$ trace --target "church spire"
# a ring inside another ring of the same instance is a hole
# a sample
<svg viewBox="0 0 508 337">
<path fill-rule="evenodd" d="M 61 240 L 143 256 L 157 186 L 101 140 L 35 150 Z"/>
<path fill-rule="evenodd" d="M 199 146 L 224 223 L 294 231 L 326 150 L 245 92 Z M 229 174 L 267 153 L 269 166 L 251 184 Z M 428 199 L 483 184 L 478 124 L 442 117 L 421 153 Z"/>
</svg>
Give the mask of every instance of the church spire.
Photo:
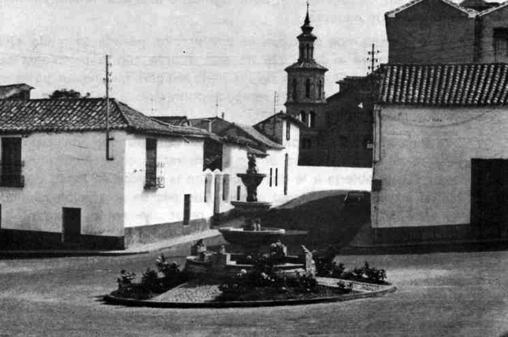
<svg viewBox="0 0 508 337">
<path fill-rule="evenodd" d="M 306 16 L 304 22 L 304 26 L 308 26 L 310 25 L 309 8 L 309 2 L 308 0 L 306 4 L 307 6 L 307 11 Z"/>
</svg>

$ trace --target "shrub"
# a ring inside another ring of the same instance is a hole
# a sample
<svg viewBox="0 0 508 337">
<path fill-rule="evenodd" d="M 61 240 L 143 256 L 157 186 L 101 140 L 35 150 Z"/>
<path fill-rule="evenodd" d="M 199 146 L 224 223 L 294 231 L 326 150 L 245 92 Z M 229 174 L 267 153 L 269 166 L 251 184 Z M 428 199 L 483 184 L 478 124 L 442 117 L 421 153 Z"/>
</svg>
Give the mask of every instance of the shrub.
<svg viewBox="0 0 508 337">
<path fill-rule="evenodd" d="M 158 270 L 163 276 L 161 281 L 164 288 L 168 289 L 186 281 L 188 276 L 182 271 L 180 269 L 179 265 L 175 262 L 169 262 L 162 253 L 156 260 L 156 265 Z"/>
<path fill-rule="evenodd" d="M 118 287 L 119 290 L 123 288 L 125 288 L 131 286 L 136 277 L 136 274 L 134 273 L 128 272 L 124 270 L 121 270 L 120 275 L 117 279 Z"/>
<path fill-rule="evenodd" d="M 145 289 L 150 292 L 157 293 L 163 292 L 161 285 L 157 271 L 147 268 L 147 269 L 143 274 L 141 280 L 141 286 Z"/>
</svg>

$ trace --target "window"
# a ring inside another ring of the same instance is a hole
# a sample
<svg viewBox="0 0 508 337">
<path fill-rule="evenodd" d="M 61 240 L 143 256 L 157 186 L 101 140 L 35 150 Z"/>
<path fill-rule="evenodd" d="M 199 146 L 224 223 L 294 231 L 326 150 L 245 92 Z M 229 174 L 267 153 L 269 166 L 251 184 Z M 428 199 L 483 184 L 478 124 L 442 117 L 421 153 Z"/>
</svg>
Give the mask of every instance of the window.
<svg viewBox="0 0 508 337">
<path fill-rule="evenodd" d="M 323 94 L 322 95 L 323 89 L 323 85 L 321 80 L 320 79 L 318 86 L 318 98 L 321 99 Z"/>
<path fill-rule="evenodd" d="M 293 79 L 292 84 L 292 96 L 293 100 L 297 101 L 297 80 L 295 79 Z"/>
<path fill-rule="evenodd" d="M 495 28 L 494 31 L 493 35 L 494 43 L 494 47 L 495 61 L 499 61 L 500 59 L 507 58 L 508 56 L 508 28 Z"/>
<path fill-rule="evenodd" d="M 308 124 L 309 128 L 314 128 L 315 126 L 315 122 L 316 116 L 314 111 L 311 111 L 309 114 L 309 122 Z"/>
<path fill-rule="evenodd" d="M 311 139 L 307 138 L 303 138 L 302 143 L 302 148 L 305 149 L 310 149 L 312 147 L 312 143 Z"/>
<path fill-rule="evenodd" d="M 204 202 L 207 203 L 211 198 L 211 192 L 213 179 L 213 175 L 212 174 L 208 174 L 205 176 L 204 185 Z"/>
<path fill-rule="evenodd" d="M 289 142 L 291 135 L 290 137 L 291 130 L 291 126 L 289 122 L 287 120 L 286 122 L 286 140 L 288 140 Z"/>
<path fill-rule="evenodd" d="M 146 151 L 145 174 L 145 189 L 154 189 L 158 187 L 157 180 L 157 140 L 153 138 L 146 138 Z"/>
<path fill-rule="evenodd" d="M 272 180 L 273 168 L 270 168 L 269 179 L 269 187 L 272 187 Z"/>
<path fill-rule="evenodd" d="M 305 84 L 305 89 L 306 97 L 309 98 L 310 98 L 310 90 L 311 84 L 310 79 L 306 79 Z"/>
<path fill-rule="evenodd" d="M 278 186 L 278 168 L 276 168 L 275 171 L 275 186 Z"/>
<path fill-rule="evenodd" d="M 240 201 L 241 195 L 241 187 L 239 184 L 237 187 L 237 201 Z"/>
<path fill-rule="evenodd" d="M 21 173 L 23 164 L 21 158 L 21 137 L 4 137 L 2 140 L 1 171 L 0 180 L 0 186 L 13 187 L 24 187 L 24 178 Z"/>
<path fill-rule="evenodd" d="M 306 125 L 307 125 L 307 113 L 306 115 L 305 111 L 301 110 L 303 111 L 300 111 L 300 116 L 299 114 L 300 120 L 300 121 Z"/>
<path fill-rule="evenodd" d="M 223 177 L 223 201 L 227 201 L 229 200 L 230 188 L 230 175 L 228 174 L 224 174 Z"/>
<path fill-rule="evenodd" d="M 185 194 L 184 197 L 184 210 L 183 221 L 183 225 L 189 225 L 190 220 L 191 208 L 191 195 L 189 194 Z"/>
</svg>

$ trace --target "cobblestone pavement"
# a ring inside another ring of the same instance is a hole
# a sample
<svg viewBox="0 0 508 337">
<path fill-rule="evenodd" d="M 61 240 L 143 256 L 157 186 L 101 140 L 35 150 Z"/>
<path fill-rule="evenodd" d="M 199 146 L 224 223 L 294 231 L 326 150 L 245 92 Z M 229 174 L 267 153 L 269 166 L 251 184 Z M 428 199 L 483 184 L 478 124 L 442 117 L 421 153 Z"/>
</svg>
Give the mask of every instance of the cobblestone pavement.
<svg viewBox="0 0 508 337">
<path fill-rule="evenodd" d="M 289 307 L 229 309 L 163 309 L 135 308 L 107 305 L 101 302 L 100 296 L 114 289 L 119 271 L 125 269 L 140 273 L 153 265 L 157 254 L 119 257 L 83 257 L 21 260 L 0 260 L 0 336 L 53 336 L 57 337 L 90 336 L 214 336 L 443 336 L 502 336 L 508 332 L 508 251 L 495 252 L 423 254 L 419 255 L 346 256 L 337 258 L 347 266 L 363 264 L 366 259 L 372 266 L 387 269 L 389 280 L 397 286 L 397 292 L 382 297 L 347 302 Z M 175 249 L 167 252 L 181 263 L 186 252 Z"/>
<path fill-rule="evenodd" d="M 188 282 L 180 286 L 172 289 L 152 299 L 153 301 L 162 302 L 171 302 L 192 303 L 196 303 L 212 301 L 221 294 L 218 284 L 214 284 L 199 282 Z"/>
</svg>

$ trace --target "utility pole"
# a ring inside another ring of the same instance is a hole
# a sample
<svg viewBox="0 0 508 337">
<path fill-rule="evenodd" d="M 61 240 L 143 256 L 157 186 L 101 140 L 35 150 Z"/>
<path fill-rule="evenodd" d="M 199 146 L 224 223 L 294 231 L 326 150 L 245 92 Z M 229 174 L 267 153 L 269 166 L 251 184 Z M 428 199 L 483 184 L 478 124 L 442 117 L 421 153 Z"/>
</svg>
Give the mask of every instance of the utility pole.
<svg viewBox="0 0 508 337">
<path fill-rule="evenodd" d="M 216 117 L 219 117 L 219 96 L 217 93 L 216 100 Z"/>
<path fill-rule="evenodd" d="M 277 91 L 274 91 L 274 107 L 273 105 L 274 110 L 274 114 L 276 114 L 276 109 L 277 105 L 278 97 Z"/>
<path fill-rule="evenodd" d="M 367 61 L 370 61 L 370 66 L 368 66 L 368 74 L 373 73 L 378 67 L 379 60 L 378 56 L 380 53 L 380 51 L 375 49 L 377 48 L 376 47 L 374 43 L 372 43 L 371 49 L 372 50 L 368 52 L 369 58 L 368 56 Z"/>
<path fill-rule="evenodd" d="M 109 96 L 111 77 L 112 73 L 110 72 L 110 68 L 109 55 L 105 55 L 105 77 L 104 82 L 105 80 L 106 100 L 106 160 L 113 160 L 113 158 L 110 154 L 110 142 L 115 139 L 110 136 L 110 125 L 109 121 L 110 117 L 110 100 Z"/>
</svg>

